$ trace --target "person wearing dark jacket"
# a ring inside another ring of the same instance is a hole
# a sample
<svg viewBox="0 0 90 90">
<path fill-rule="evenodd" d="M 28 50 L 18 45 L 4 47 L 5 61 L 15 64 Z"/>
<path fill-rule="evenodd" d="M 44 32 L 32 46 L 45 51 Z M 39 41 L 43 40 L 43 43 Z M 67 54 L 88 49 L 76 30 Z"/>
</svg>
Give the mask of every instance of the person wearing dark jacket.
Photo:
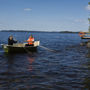
<svg viewBox="0 0 90 90">
<path fill-rule="evenodd" d="M 13 40 L 13 36 L 9 36 L 8 41 L 8 45 L 13 45 L 13 43 L 17 43 L 17 41 Z"/>
</svg>

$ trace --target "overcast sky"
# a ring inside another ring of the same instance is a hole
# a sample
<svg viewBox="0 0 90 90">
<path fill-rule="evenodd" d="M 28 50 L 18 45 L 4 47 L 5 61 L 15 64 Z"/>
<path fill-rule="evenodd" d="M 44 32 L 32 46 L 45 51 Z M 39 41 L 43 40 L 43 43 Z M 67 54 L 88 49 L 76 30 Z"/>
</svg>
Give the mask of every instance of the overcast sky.
<svg viewBox="0 0 90 90">
<path fill-rule="evenodd" d="M 90 8 L 88 5 L 89 0 L 0 0 L 0 30 L 24 30 L 41 31 L 88 31 L 88 19 Z"/>
</svg>

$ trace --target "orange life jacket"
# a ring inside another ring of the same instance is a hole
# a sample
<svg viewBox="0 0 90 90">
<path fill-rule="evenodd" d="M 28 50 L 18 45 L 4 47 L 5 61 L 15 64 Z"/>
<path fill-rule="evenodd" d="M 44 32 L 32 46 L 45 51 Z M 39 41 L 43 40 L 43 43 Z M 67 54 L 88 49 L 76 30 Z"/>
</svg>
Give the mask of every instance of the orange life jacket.
<svg viewBox="0 0 90 90">
<path fill-rule="evenodd" d="M 32 45 L 34 41 L 34 38 L 29 37 L 29 39 L 27 41 L 29 45 Z"/>
</svg>

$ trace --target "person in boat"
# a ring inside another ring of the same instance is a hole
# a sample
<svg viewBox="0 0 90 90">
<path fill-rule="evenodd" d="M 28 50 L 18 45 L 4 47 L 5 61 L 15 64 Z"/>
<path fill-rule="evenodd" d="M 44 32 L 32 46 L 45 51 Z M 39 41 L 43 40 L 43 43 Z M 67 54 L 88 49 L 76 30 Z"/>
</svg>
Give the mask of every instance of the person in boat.
<svg viewBox="0 0 90 90">
<path fill-rule="evenodd" d="M 17 43 L 17 41 L 13 39 L 13 36 L 9 36 L 8 41 L 8 45 L 14 45 L 12 44 Z"/>
<path fill-rule="evenodd" d="M 31 34 L 27 41 L 29 43 L 27 44 L 25 45 L 27 46 L 34 46 L 34 38 L 32 34 Z"/>
</svg>

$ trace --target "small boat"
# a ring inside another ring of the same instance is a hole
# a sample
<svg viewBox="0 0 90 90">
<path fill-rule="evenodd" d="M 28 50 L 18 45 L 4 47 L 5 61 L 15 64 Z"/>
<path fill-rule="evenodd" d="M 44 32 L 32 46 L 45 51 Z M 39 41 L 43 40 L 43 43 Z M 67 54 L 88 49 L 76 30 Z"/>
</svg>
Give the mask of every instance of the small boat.
<svg viewBox="0 0 90 90">
<path fill-rule="evenodd" d="M 90 33 L 86 32 L 88 33 L 83 32 L 79 32 L 79 37 L 80 35 L 81 39 L 90 39 Z"/>
<path fill-rule="evenodd" d="M 81 39 L 90 39 L 90 37 L 81 37 Z"/>
<path fill-rule="evenodd" d="M 19 53 L 32 51 L 31 52 L 37 51 L 37 47 L 39 46 L 40 42 L 41 41 L 35 41 L 34 44 L 34 46 L 26 46 L 27 43 L 17 43 L 12 45 L 2 44 L 2 47 L 6 53 Z"/>
</svg>

